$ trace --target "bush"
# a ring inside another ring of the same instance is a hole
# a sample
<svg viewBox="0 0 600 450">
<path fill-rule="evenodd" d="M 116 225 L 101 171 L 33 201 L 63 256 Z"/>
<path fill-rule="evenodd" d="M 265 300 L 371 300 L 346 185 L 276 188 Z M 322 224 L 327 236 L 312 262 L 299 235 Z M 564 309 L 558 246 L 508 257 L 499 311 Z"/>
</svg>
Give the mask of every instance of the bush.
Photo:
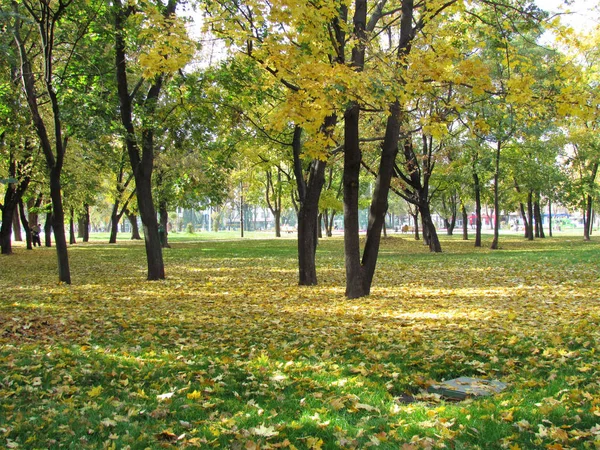
<svg viewBox="0 0 600 450">
<path fill-rule="evenodd" d="M 190 234 L 194 234 L 195 230 L 193 225 L 192 223 L 188 223 L 186 226 L 186 232 Z"/>
</svg>

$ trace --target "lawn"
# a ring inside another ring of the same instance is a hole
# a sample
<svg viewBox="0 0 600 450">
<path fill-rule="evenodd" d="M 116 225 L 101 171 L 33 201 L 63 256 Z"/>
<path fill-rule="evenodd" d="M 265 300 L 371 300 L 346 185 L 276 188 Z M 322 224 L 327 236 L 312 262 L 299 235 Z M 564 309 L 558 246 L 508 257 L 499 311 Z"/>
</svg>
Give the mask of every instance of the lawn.
<svg viewBox="0 0 600 450">
<path fill-rule="evenodd" d="M 0 448 L 144 449 L 151 448 L 314 449 L 361 448 L 539 449 L 600 448 L 600 238 L 587 243 L 575 236 L 527 242 L 516 236 L 501 237 L 502 250 L 473 249 L 473 242 L 445 237 L 443 254 L 430 254 L 422 243 L 403 235 L 384 239 L 371 297 L 347 301 L 344 296 L 343 241 L 339 238 L 322 240 L 318 250 L 319 287 L 296 286 L 295 239 L 216 239 L 179 235 L 165 252 L 167 281 L 146 282 L 143 243 L 125 241 L 113 246 L 97 241 L 69 247 L 73 285 L 57 284 L 55 249 L 15 247 L 15 255 L 0 258 Z M 509 388 L 493 397 L 451 401 L 426 392 L 428 385 L 460 375 L 500 380 Z"/>
</svg>

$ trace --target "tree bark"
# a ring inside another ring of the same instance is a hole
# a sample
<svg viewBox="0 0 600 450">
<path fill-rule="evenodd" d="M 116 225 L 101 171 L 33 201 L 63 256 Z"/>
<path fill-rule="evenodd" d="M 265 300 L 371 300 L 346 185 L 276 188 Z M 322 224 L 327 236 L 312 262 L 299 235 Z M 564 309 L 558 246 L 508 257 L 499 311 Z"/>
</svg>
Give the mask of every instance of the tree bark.
<svg viewBox="0 0 600 450">
<path fill-rule="evenodd" d="M 427 235 L 427 239 L 426 242 L 431 252 L 439 253 L 442 252 L 441 244 L 438 237 L 435 225 L 432 219 L 429 204 L 426 202 L 419 207 L 423 224 L 423 232 L 424 236 Z"/>
<path fill-rule="evenodd" d="M 169 230 L 168 229 L 168 216 L 167 203 L 164 201 L 159 201 L 159 212 L 160 224 L 163 230 L 164 234 L 161 244 L 163 248 L 171 248 L 168 239 Z"/>
<path fill-rule="evenodd" d="M 593 216 L 592 218 L 593 210 L 593 196 L 588 193 L 585 198 L 584 223 L 584 240 L 589 241 L 591 238 L 592 232 Z M 590 177 L 590 190 L 594 190 L 595 179 L 596 179 L 600 163 L 595 162 L 592 166 Z"/>
<path fill-rule="evenodd" d="M 369 294 L 377 262 L 382 230 L 388 208 L 388 199 L 392 177 L 395 175 L 395 162 L 398 151 L 401 122 L 401 104 L 397 101 L 390 105 L 386 126 L 386 133 L 383 141 L 378 175 L 374 186 L 369 214 L 369 221 L 367 231 L 367 237 L 363 254 L 362 265 L 364 269 L 363 287 L 364 295 Z"/>
<path fill-rule="evenodd" d="M 553 237 L 552 222 L 552 202 L 550 198 L 548 201 L 548 234 L 551 239 Z"/>
<path fill-rule="evenodd" d="M 490 249 L 498 249 L 499 247 L 500 209 L 499 206 L 499 188 L 500 172 L 500 168 L 501 142 L 498 142 L 496 150 L 494 180 L 494 236 Z"/>
<path fill-rule="evenodd" d="M 541 238 L 545 238 L 543 227 L 543 220 L 541 210 L 540 199 L 540 195 L 539 191 L 536 195 L 534 206 L 535 222 L 536 229 L 535 231 L 536 237 Z"/>
<path fill-rule="evenodd" d="M 533 225 L 534 221 L 533 214 L 534 216 L 533 209 L 533 191 L 529 189 L 527 199 L 527 216 L 528 214 L 526 236 L 528 240 L 533 241 L 534 239 L 534 234 Z"/>
<path fill-rule="evenodd" d="M 586 198 L 586 204 L 584 212 L 584 241 L 590 241 L 592 233 L 592 224 L 593 202 L 593 197 L 588 194 Z"/>
<path fill-rule="evenodd" d="M 466 208 L 463 202 L 462 207 L 462 215 L 463 227 L 462 232 L 463 240 L 468 240 L 468 217 Z"/>
<path fill-rule="evenodd" d="M 45 240 L 45 246 L 47 247 L 51 247 L 52 245 L 52 233 L 53 229 L 52 220 L 52 212 L 48 212 L 46 215 L 44 228 Z"/>
<path fill-rule="evenodd" d="M 29 251 L 33 249 L 32 242 L 32 237 L 30 223 L 27 218 L 25 211 L 23 200 L 21 199 L 18 206 L 19 210 L 20 217 L 25 231 L 26 239 L 26 247 Z"/>
<path fill-rule="evenodd" d="M 14 218 L 18 210 L 18 206 L 29 184 L 30 180 L 29 176 L 27 176 L 17 183 L 11 183 L 7 186 L 2 207 L 2 223 L 0 227 L 0 253 L 7 255 L 12 254 L 12 237 Z M 11 161 L 9 174 L 13 179 L 16 175 L 16 169 L 17 165 L 15 161 Z"/>
<path fill-rule="evenodd" d="M 69 244 L 72 245 L 76 244 L 75 232 L 74 221 L 74 212 L 73 208 L 70 209 L 69 226 Z"/>
<path fill-rule="evenodd" d="M 475 230 L 475 247 L 482 247 L 481 229 L 482 231 L 481 200 L 481 189 L 480 180 L 478 175 L 475 170 L 475 166 L 473 166 L 473 170 L 472 174 L 474 182 L 475 204 L 475 213 L 476 217 Z"/>
<path fill-rule="evenodd" d="M 12 254 L 12 239 L 13 217 L 15 209 L 12 205 L 12 199 L 10 204 L 7 205 L 6 200 L 6 194 L 5 196 L 5 202 L 2 209 L 2 224 L 0 228 L 0 240 L 1 254 L 7 255 Z M 7 193 L 12 189 L 8 188 Z"/>
<path fill-rule="evenodd" d="M 324 238 L 323 237 L 323 213 L 319 213 L 318 216 L 317 220 L 318 224 L 317 228 L 318 232 L 317 238 L 320 239 Z"/>
<path fill-rule="evenodd" d="M 79 231 L 82 235 L 81 236 L 83 242 L 85 243 L 89 242 L 90 217 L 90 206 L 86 203 L 84 206 L 84 213 L 83 213 Z"/>
<path fill-rule="evenodd" d="M 419 226 L 419 212 L 417 207 L 415 214 L 412 214 L 412 215 L 414 222 L 414 239 L 418 241 L 419 239 L 420 241 Z"/>
<path fill-rule="evenodd" d="M 274 221 L 275 233 L 276 237 L 281 237 L 281 222 L 282 194 L 281 171 L 278 167 L 277 172 L 277 182 L 273 183 L 273 176 L 270 169 L 266 170 L 267 183 L 265 191 L 266 202 L 269 209 L 273 215 Z"/>
<path fill-rule="evenodd" d="M 120 219 L 120 217 L 118 214 L 119 203 L 118 200 L 114 202 L 111 212 L 110 229 L 109 244 L 113 244 L 117 242 L 118 227 Z"/>
<path fill-rule="evenodd" d="M 21 230 L 21 223 L 18 212 L 18 205 L 15 206 L 15 210 L 13 213 L 13 228 L 14 240 L 20 242 L 23 240 Z"/>
<path fill-rule="evenodd" d="M 132 231 L 131 240 L 140 240 L 142 239 L 140 235 L 137 219 L 137 216 L 133 213 L 126 209 L 125 213 L 127 217 L 130 222 Z"/>
</svg>

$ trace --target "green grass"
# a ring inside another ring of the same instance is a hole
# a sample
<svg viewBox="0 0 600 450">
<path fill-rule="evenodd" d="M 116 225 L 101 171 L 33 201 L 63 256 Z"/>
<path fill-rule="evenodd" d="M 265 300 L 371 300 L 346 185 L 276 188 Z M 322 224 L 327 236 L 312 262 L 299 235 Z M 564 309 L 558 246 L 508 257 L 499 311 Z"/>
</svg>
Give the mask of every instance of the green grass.
<svg viewBox="0 0 600 450">
<path fill-rule="evenodd" d="M 296 240 L 264 238 L 264 233 L 244 240 L 224 234 L 170 234 L 171 248 L 164 251 L 168 279 L 158 282 L 146 282 L 144 244 L 125 240 L 116 245 L 104 244 L 106 236 L 94 236 L 93 242 L 69 247 L 73 285 L 57 284 L 55 249 L 39 248 L 29 252 L 17 244 L 14 255 L 0 259 L 0 447 L 31 448 L 368 448 L 541 448 L 597 448 L 600 443 L 599 335 L 600 315 L 600 241 L 563 236 L 528 243 L 518 236 L 501 236 L 501 251 L 489 251 L 490 236 L 486 236 L 483 249 L 473 249 L 473 242 L 443 237 L 444 254 L 433 254 L 409 236 L 394 236 L 384 240 L 372 295 L 362 300 L 345 300 L 342 239 L 322 239 L 318 251 L 319 287 L 297 287 Z M 474 376 L 503 380 L 510 388 L 495 397 L 452 402 L 425 393 L 429 383 L 459 376 Z"/>
</svg>

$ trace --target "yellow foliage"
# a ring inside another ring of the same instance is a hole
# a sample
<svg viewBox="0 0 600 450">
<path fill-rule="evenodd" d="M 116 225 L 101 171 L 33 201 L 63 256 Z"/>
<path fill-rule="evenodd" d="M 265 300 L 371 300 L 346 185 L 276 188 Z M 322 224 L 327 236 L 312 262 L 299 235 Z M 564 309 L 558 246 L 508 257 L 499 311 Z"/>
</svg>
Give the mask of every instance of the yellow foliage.
<svg viewBox="0 0 600 450">
<path fill-rule="evenodd" d="M 166 17 L 155 7 L 148 6 L 144 11 L 137 14 L 138 18 L 133 19 L 141 22 L 141 29 L 139 35 L 142 41 L 139 60 L 143 70 L 143 76 L 147 79 L 151 79 L 157 75 L 173 73 L 182 68 L 192 59 L 196 49 L 194 42 L 189 38 L 182 18 L 175 16 Z"/>
</svg>

